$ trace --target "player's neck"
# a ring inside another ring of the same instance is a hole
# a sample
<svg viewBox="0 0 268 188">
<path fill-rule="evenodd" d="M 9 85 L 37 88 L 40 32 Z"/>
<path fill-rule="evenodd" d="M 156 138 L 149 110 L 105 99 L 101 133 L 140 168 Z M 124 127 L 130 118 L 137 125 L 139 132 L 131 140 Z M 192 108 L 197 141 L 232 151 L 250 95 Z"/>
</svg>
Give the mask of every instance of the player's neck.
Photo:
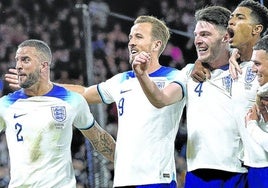
<svg viewBox="0 0 268 188">
<path fill-rule="evenodd" d="M 228 64 L 229 58 L 229 51 L 225 50 L 226 51 L 221 51 L 223 52 L 219 53 L 219 56 L 210 62 L 207 63 L 208 65 L 207 69 L 208 67 L 211 71 L 217 69 L 221 68 L 223 66 Z"/>
<path fill-rule="evenodd" d="M 158 59 L 154 58 L 153 57 L 148 68 L 148 72 L 149 74 L 156 71 L 157 70 L 162 66 L 160 65 Z"/>
<path fill-rule="evenodd" d="M 255 41 L 253 41 L 251 42 L 241 46 L 238 48 L 240 56 L 240 60 L 243 62 L 246 61 L 250 61 L 252 55 L 253 49 L 254 44 L 255 46 Z"/>
<path fill-rule="evenodd" d="M 252 48 L 247 48 L 249 49 L 244 49 L 240 54 L 240 60 L 243 62 L 250 61 L 252 54 L 253 50 L 252 52 Z"/>
<path fill-rule="evenodd" d="M 47 93 L 53 88 L 53 85 L 50 81 L 44 84 L 41 83 L 37 84 L 34 85 L 29 88 L 25 88 L 24 91 L 25 94 L 29 96 L 41 96 Z"/>
</svg>

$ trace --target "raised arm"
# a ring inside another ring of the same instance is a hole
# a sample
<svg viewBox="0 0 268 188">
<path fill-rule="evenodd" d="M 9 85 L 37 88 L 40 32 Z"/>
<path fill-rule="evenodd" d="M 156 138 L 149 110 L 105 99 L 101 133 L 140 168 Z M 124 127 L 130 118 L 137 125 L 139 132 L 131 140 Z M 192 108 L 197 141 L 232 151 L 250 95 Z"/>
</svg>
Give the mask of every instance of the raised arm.
<svg viewBox="0 0 268 188">
<path fill-rule="evenodd" d="M 84 97 L 89 104 L 95 104 L 102 103 L 101 97 L 100 97 L 97 89 L 97 85 L 93 85 L 88 87 L 80 86 L 82 85 L 65 84 L 58 84 L 64 87 L 69 90 L 79 93 Z"/>
<path fill-rule="evenodd" d="M 106 131 L 100 127 L 98 123 L 95 121 L 94 125 L 89 129 L 87 130 L 81 130 L 82 134 L 91 142 L 94 148 L 95 149 L 105 157 L 109 160 L 113 162 L 114 161 L 115 145 L 115 141 L 111 135 Z"/>
<path fill-rule="evenodd" d="M 238 49 L 235 48 L 231 50 L 230 53 L 231 55 L 229 59 L 229 71 L 231 75 L 231 76 L 233 79 L 237 79 L 238 75 L 238 74 L 242 74 L 242 71 L 240 67 L 238 62 L 237 61 L 238 58 L 239 60 L 240 56 L 238 52 Z"/>
<path fill-rule="evenodd" d="M 148 53 L 142 52 L 140 54 L 136 56 L 132 64 L 132 67 L 137 77 L 144 92 L 151 104 L 158 108 L 162 108 L 163 107 L 174 103 L 182 99 L 183 95 L 183 92 L 181 87 L 179 84 L 173 83 L 163 89 L 160 90 L 157 86 L 150 78 L 147 71 L 150 61 L 150 56 Z"/>
<path fill-rule="evenodd" d="M 67 89 L 78 93 L 82 95 L 85 93 L 86 89 L 86 87 L 80 85 L 70 84 L 64 84 L 54 83 L 56 84 L 66 88 Z"/>
</svg>

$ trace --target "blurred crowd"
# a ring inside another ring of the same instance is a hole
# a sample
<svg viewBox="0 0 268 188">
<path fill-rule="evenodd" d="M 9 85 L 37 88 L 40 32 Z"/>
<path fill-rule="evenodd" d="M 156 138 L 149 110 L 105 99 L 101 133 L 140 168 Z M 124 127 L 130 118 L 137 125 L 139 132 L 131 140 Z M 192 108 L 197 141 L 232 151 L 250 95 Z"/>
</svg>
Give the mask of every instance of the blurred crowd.
<svg viewBox="0 0 268 188">
<path fill-rule="evenodd" d="M 167 66 L 171 66 L 180 69 L 187 63 L 193 63 L 196 58 L 195 48 L 193 44 L 194 12 L 198 9 L 205 6 L 214 4 L 224 6 L 231 10 L 241 1 L 235 0 L 231 2 L 226 0 L 152 0 L 146 1 L 138 0 L 134 1 L 118 0 L 109 1 L 104 0 L 0 0 L 0 7 L 0 89 L 1 95 L 9 93 L 11 90 L 5 82 L 3 78 L 9 67 L 14 67 L 15 63 L 14 58 L 17 45 L 24 40 L 30 38 L 41 39 L 48 43 L 52 50 L 53 54 L 53 62 L 51 80 L 60 83 L 68 83 L 84 85 L 88 85 L 86 65 L 86 58 L 85 51 L 91 49 L 85 49 L 85 42 L 86 34 L 83 29 L 83 23 L 82 19 L 83 15 L 84 7 L 79 5 L 85 4 L 88 10 L 91 20 L 94 83 L 98 83 L 107 79 L 120 72 L 131 69 L 128 60 L 128 52 L 127 48 L 128 38 L 128 33 L 135 17 L 142 14 L 153 15 L 164 20 L 172 31 L 171 39 L 166 49 L 160 59 L 160 64 Z M 87 187 L 87 170 L 86 151 L 83 138 L 75 129 L 72 147 L 74 164 L 76 172 L 79 187 Z M 185 156 L 185 143 L 187 136 L 187 132 L 184 113 L 176 141 L 176 156 L 178 176 L 178 187 L 183 187 L 183 181 L 186 169 Z M 9 180 L 9 162 L 4 133 L 0 133 L 0 187 L 6 187 Z M 107 105 L 105 112 L 107 116 L 104 127 L 107 130 L 116 138 L 117 128 L 117 115 L 116 108 L 112 105 Z M 113 169 L 112 164 L 107 163 L 110 174 L 112 183 Z"/>
</svg>

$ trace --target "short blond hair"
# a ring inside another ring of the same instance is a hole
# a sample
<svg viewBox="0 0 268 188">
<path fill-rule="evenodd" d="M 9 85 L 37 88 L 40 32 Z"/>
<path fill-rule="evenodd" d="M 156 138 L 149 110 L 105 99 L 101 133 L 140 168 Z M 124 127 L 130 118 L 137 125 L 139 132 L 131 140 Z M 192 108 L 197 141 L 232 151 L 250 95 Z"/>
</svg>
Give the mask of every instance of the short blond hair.
<svg viewBox="0 0 268 188">
<path fill-rule="evenodd" d="M 155 40 L 160 40 L 162 41 L 162 45 L 160 49 L 160 54 L 163 52 L 167 44 L 169 39 L 170 39 L 170 33 L 169 29 L 166 25 L 164 21 L 160 20 L 157 18 L 153 16 L 152 16 L 142 15 L 144 16 L 139 16 L 134 22 L 134 24 L 143 23 L 151 23 L 152 25 L 152 32 L 151 30 L 152 38 Z"/>
</svg>

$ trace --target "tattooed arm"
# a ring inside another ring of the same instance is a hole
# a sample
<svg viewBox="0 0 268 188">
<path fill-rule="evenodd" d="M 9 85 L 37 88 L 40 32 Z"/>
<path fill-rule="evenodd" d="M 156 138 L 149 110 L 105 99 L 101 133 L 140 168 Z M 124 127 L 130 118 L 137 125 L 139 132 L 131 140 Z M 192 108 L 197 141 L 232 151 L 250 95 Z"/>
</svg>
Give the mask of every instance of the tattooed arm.
<svg viewBox="0 0 268 188">
<path fill-rule="evenodd" d="M 114 161 L 115 145 L 115 141 L 111 135 L 106 131 L 102 128 L 101 128 L 99 124 L 95 121 L 95 123 L 90 129 L 86 130 L 81 130 L 81 131 L 86 138 L 91 142 L 94 148 L 95 149 L 105 157 L 111 161 L 113 162 Z"/>
</svg>

